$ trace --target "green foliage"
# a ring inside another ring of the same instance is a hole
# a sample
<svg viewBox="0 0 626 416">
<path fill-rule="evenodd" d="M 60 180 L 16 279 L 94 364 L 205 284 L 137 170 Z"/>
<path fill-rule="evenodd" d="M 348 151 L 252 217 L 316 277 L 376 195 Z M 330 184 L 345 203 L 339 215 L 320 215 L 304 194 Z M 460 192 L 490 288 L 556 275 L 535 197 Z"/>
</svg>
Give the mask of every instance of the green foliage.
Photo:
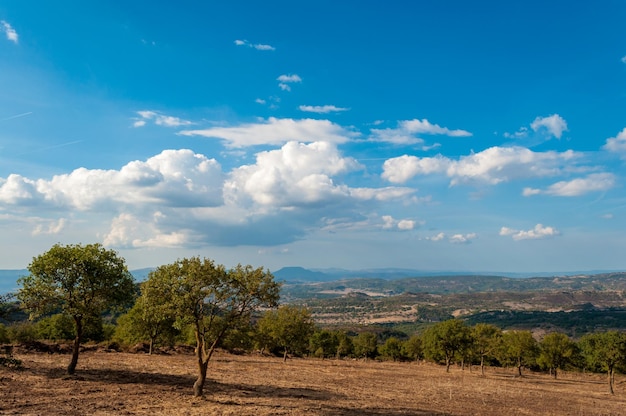
<svg viewBox="0 0 626 416">
<path fill-rule="evenodd" d="M 0 344 L 7 343 L 11 342 L 10 341 L 9 334 L 7 327 L 4 324 L 0 323 Z"/>
<path fill-rule="evenodd" d="M 568 336 L 562 333 L 554 332 L 545 336 L 539 345 L 539 355 L 537 359 L 537 362 L 541 367 L 549 369 L 552 373 L 554 378 L 557 378 L 557 369 L 562 369 L 574 360 L 577 350 L 576 344 L 570 340 Z"/>
<path fill-rule="evenodd" d="M 45 253 L 34 258 L 28 268 L 30 275 L 20 278 L 17 282 L 22 286 L 17 295 L 24 308 L 30 312 L 31 319 L 58 311 L 72 318 L 75 325 L 75 338 L 72 359 L 68 368 L 68 374 L 73 374 L 77 363 L 80 343 L 83 336 L 83 329 L 87 329 L 86 320 L 101 321 L 93 327 L 95 331 L 88 335 L 93 339 L 102 339 L 101 315 L 104 311 L 121 309 L 132 301 L 134 294 L 134 285 L 132 276 L 128 271 L 124 261 L 115 251 L 108 250 L 98 244 L 64 246 L 57 244 Z"/>
<path fill-rule="evenodd" d="M 378 342 L 376 334 L 369 332 L 361 332 L 353 339 L 354 355 L 358 358 L 374 358 L 378 355 L 378 350 L 377 346 Z"/>
<path fill-rule="evenodd" d="M 379 349 L 381 356 L 387 359 L 392 359 L 390 360 L 396 361 L 404 358 L 402 347 L 402 342 L 397 338 L 392 336 L 388 338 L 385 342 Z"/>
<path fill-rule="evenodd" d="M 161 305 L 164 316 L 174 319 L 174 326 L 180 331 L 188 325 L 193 327 L 196 344 L 196 351 L 198 363 L 198 378 L 194 386 L 194 393 L 197 397 L 202 395 L 209 359 L 231 329 L 238 328 L 242 322 L 249 321 L 252 313 L 262 307 L 276 307 L 279 297 L 280 284 L 276 283 L 271 273 L 260 268 L 255 269 L 250 266 L 238 266 L 227 271 L 222 265 L 215 265 L 212 260 L 194 257 L 179 260 L 174 263 L 162 266 L 151 272 L 142 287 L 142 297 L 146 296 L 146 303 L 150 305 Z"/>
<path fill-rule="evenodd" d="M 309 345 L 309 350 L 315 356 L 319 358 L 324 358 L 337 356 L 338 340 L 334 333 L 328 330 L 318 330 L 310 336 Z"/>
<path fill-rule="evenodd" d="M 285 359 L 289 352 L 299 355 L 304 355 L 309 348 L 310 338 L 315 330 L 315 325 L 311 317 L 311 313 L 307 308 L 289 305 L 284 305 L 275 310 L 267 311 L 257 324 L 258 331 L 270 341 L 270 345 L 282 349 Z"/>
<path fill-rule="evenodd" d="M 17 323 L 13 323 L 7 327 L 7 333 L 10 343 L 25 343 L 35 341 L 37 338 L 37 332 L 36 325 L 31 322 L 21 322 Z"/>
<path fill-rule="evenodd" d="M 614 370 L 626 368 L 626 334 L 615 331 L 609 331 L 605 332 L 585 335 L 580 341 L 579 345 L 583 356 L 589 368 L 595 371 L 606 371 L 608 376 L 609 392 L 614 395 Z"/>
<path fill-rule="evenodd" d="M 501 345 L 502 333 L 501 329 L 493 325 L 484 323 L 479 323 L 472 327 L 471 330 L 473 341 L 472 347 L 474 355 L 480 359 L 481 371 L 482 375 L 484 375 L 484 369 L 485 361 L 491 358 L 496 358 L 499 346 Z"/>
<path fill-rule="evenodd" d="M 426 358 L 436 362 L 445 361 L 447 372 L 456 353 L 469 351 L 472 341 L 470 328 L 466 326 L 464 322 L 456 319 L 452 319 L 446 321 L 440 322 L 432 326 L 425 331 L 422 338 L 423 340 L 424 350 Z"/>
<path fill-rule="evenodd" d="M 518 370 L 518 375 L 522 377 L 522 367 L 534 364 L 536 360 L 539 351 L 537 342 L 530 331 L 522 330 L 512 330 L 504 333 L 498 353 L 498 357 L 501 362 L 506 365 L 515 365 Z"/>
<path fill-rule="evenodd" d="M 407 340 L 402 343 L 402 354 L 406 357 L 412 360 L 417 361 L 424 358 L 424 353 L 422 339 L 418 334 L 412 336 Z"/>
<path fill-rule="evenodd" d="M 37 335 L 39 339 L 56 340 L 54 341 L 67 340 L 71 340 L 75 338 L 74 320 L 70 316 L 63 314 L 56 314 L 51 316 L 43 318 L 36 323 Z"/>
<path fill-rule="evenodd" d="M 174 327 L 175 319 L 174 315 L 167 310 L 163 303 L 155 299 L 150 299 L 146 294 L 142 292 L 141 296 L 138 298 L 132 308 L 125 314 L 119 317 L 117 321 L 117 325 L 113 336 L 115 340 L 125 345 L 132 345 L 139 342 L 148 341 L 150 344 L 150 351 L 151 354 L 155 344 L 173 345 L 175 338 L 179 335 L 180 331 Z"/>
<path fill-rule="evenodd" d="M 338 330 L 334 332 L 334 336 L 336 340 L 337 348 L 336 353 L 337 359 L 342 357 L 351 355 L 353 353 L 354 347 L 352 340 L 352 338 L 347 335 L 346 332 Z"/>
</svg>

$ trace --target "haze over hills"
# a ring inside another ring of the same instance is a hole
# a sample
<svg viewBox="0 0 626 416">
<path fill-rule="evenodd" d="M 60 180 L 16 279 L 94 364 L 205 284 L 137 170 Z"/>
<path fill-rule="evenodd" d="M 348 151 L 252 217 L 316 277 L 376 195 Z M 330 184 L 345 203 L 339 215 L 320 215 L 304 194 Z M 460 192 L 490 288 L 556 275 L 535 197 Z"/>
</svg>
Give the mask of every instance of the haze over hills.
<svg viewBox="0 0 626 416">
<path fill-rule="evenodd" d="M 299 266 L 288 266 L 272 272 L 277 280 L 290 284 L 325 282 L 330 282 L 348 279 L 371 279 L 394 280 L 414 278 L 468 276 L 487 276 L 511 278 L 535 278 L 562 276 L 593 275 L 618 272 L 601 270 L 554 273 L 543 272 L 531 273 L 489 272 L 452 271 L 440 271 L 394 268 L 388 268 L 353 270 L 334 268 L 307 269 Z M 27 269 L 0 269 L 0 293 L 15 291 L 18 287 L 17 282 L 19 278 L 28 274 Z M 140 282 L 146 279 L 148 274 L 154 267 L 130 270 L 136 281 Z"/>
</svg>

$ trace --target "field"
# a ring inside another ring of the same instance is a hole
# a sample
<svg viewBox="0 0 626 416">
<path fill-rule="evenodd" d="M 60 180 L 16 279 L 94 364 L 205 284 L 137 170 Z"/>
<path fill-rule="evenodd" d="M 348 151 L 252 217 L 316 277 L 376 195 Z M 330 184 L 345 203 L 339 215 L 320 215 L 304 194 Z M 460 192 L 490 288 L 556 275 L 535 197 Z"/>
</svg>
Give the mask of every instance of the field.
<svg viewBox="0 0 626 416">
<path fill-rule="evenodd" d="M 447 374 L 444 367 L 428 364 L 343 360 L 293 359 L 283 363 L 281 358 L 220 353 L 210 363 L 208 381 L 203 398 L 193 398 L 192 391 L 195 371 L 193 354 L 153 355 L 98 351 L 87 351 L 81 354 L 76 376 L 65 376 L 64 370 L 69 361 L 69 355 L 39 353 L 15 354 L 23 362 L 24 370 L 12 370 L 0 367 L 0 414 L 7 415 L 348 415 L 383 416 L 406 415 L 623 415 L 626 411 L 626 379 L 621 374 L 616 377 L 616 395 L 610 396 L 603 374 L 561 373 L 556 381 L 546 374 L 528 373 L 522 378 L 515 378 L 513 369 L 488 369 L 486 377 L 481 377 L 479 369 L 462 370 L 456 366 Z"/>
</svg>

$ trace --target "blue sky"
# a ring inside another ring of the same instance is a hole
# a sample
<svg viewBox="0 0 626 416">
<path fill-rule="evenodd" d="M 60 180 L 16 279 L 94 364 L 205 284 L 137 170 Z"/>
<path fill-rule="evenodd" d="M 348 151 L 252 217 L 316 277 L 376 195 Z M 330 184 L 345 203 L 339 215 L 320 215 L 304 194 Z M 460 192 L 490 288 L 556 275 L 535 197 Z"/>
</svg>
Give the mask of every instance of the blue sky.
<svg viewBox="0 0 626 416">
<path fill-rule="evenodd" d="M 626 38 L 623 32 L 626 4 L 620 1 L 578 4 L 564 1 L 420 1 L 264 2 L 58 1 L 6 0 L 0 8 L 0 268 L 21 268 L 54 244 L 99 242 L 123 255 L 131 268 L 155 266 L 193 255 L 207 256 L 229 266 L 241 263 L 277 269 L 284 266 L 361 268 L 396 267 L 438 270 L 524 272 L 626 269 L 626 192 Z"/>
</svg>

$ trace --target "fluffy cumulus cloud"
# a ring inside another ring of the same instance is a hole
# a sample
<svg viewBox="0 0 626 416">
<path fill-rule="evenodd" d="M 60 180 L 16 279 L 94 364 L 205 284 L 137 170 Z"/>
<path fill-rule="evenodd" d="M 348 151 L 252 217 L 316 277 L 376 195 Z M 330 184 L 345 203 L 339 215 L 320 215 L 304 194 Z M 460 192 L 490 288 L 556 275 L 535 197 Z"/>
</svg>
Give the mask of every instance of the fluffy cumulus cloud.
<svg viewBox="0 0 626 416">
<path fill-rule="evenodd" d="M 463 130 L 452 130 L 446 127 L 442 127 L 437 124 L 432 124 L 426 119 L 421 120 L 417 119 L 405 120 L 398 122 L 397 128 L 377 129 L 371 129 L 370 141 L 385 142 L 396 144 L 418 144 L 424 141 L 417 135 L 443 135 L 453 137 L 468 137 L 472 135 L 470 132 Z"/>
<path fill-rule="evenodd" d="M 560 235 L 560 233 L 556 228 L 548 226 L 544 226 L 541 224 L 537 224 L 533 229 L 527 230 L 518 230 L 506 227 L 502 227 L 499 233 L 502 236 L 511 236 L 513 240 L 519 241 L 520 240 L 529 240 L 544 239 L 549 238 Z"/>
<path fill-rule="evenodd" d="M 619 154 L 622 158 L 626 159 L 626 128 L 625 128 L 614 137 L 607 139 L 603 149 L 608 151 Z"/>
<path fill-rule="evenodd" d="M 156 203 L 168 206 L 212 206 L 221 204 L 223 177 L 219 163 L 202 155 L 195 154 L 189 150 L 167 150 L 145 161 L 133 161 L 118 170 L 94 170 L 79 168 L 68 174 L 58 175 L 49 180 L 41 179 L 33 180 L 17 175 L 11 175 L 6 179 L 0 179 L 0 203 L 25 207 L 37 205 L 84 211 L 89 210 L 107 210 L 114 206 L 123 206 L 146 203 Z"/>
<path fill-rule="evenodd" d="M 185 120 L 177 117 L 165 115 L 154 111 L 148 110 L 137 111 L 138 117 L 134 118 L 133 127 L 142 127 L 146 125 L 149 121 L 153 121 L 156 125 L 168 127 L 178 127 L 185 126 L 193 124 L 191 121 Z"/>
<path fill-rule="evenodd" d="M 441 155 L 423 158 L 406 155 L 386 160 L 383 165 L 382 177 L 393 183 L 403 183 L 416 176 L 436 174 L 444 175 L 450 179 L 450 185 L 453 186 L 461 183 L 478 182 L 493 184 L 524 178 L 554 176 L 563 172 L 565 163 L 572 161 L 581 156 L 571 150 L 563 152 L 534 152 L 524 147 L 492 147 L 481 152 L 461 157 L 457 161 Z"/>
<path fill-rule="evenodd" d="M 266 44 L 255 44 L 250 42 L 246 40 L 235 40 L 234 43 L 238 46 L 246 46 L 257 50 L 264 51 L 274 51 L 276 48 L 270 45 Z"/>
<path fill-rule="evenodd" d="M 275 150 L 259 152 L 254 163 L 236 167 L 225 174 L 217 161 L 189 150 L 166 150 L 144 161 L 132 161 L 118 170 L 80 169 L 48 179 L 32 179 L 14 174 L 0 180 L 0 215 L 32 215 L 28 223 L 34 235 L 69 233 L 80 224 L 91 224 L 107 246 L 132 248 L 151 247 L 192 247 L 206 244 L 229 245 L 271 245 L 286 244 L 302 237 L 312 230 L 329 229 L 362 223 L 370 229 L 380 228 L 380 221 L 363 222 L 380 204 L 410 201 L 415 189 L 396 187 L 369 188 L 348 186 L 341 178 L 364 168 L 356 160 L 342 155 L 335 144 L 327 141 L 307 143 L 292 141 Z M 410 218 L 393 222 L 398 230 L 412 230 L 417 224 Z M 60 212 L 72 214 L 69 220 L 52 217 Z M 36 218 L 33 214 L 52 213 L 49 218 Z"/>
<path fill-rule="evenodd" d="M 555 196 L 569 197 L 580 196 L 589 193 L 607 191 L 615 186 L 615 175 L 611 173 L 594 173 L 582 178 L 578 178 L 567 181 L 560 181 L 543 190 L 534 188 L 526 188 L 522 191 L 524 196 L 530 196 L 539 194 L 543 194 Z"/>
<path fill-rule="evenodd" d="M 17 44 L 19 39 L 19 35 L 18 34 L 12 26 L 7 22 L 1 19 L 0 23 L 0 27 L 1 31 L 5 33 L 6 37 L 8 40 Z"/>
<path fill-rule="evenodd" d="M 309 112 L 321 114 L 325 114 L 335 112 L 341 112 L 348 111 L 350 108 L 338 107 L 331 105 L 318 106 L 304 105 L 300 105 L 298 110 L 305 112 Z"/>
<path fill-rule="evenodd" d="M 455 244 L 467 244 L 471 243 L 471 241 L 477 238 L 477 234 L 475 233 L 468 233 L 466 234 L 454 234 L 449 237 L 449 242 Z"/>
<path fill-rule="evenodd" d="M 271 117 L 268 119 L 257 122 L 228 127 L 215 127 L 199 130 L 188 130 L 182 131 L 178 134 L 189 136 L 200 136 L 225 140 L 227 146 L 237 148 L 258 145 L 281 145 L 290 141 L 295 141 L 308 143 L 321 141 L 337 143 L 343 143 L 356 136 L 356 133 L 348 130 L 339 125 L 326 120 L 278 118 Z"/>
</svg>

